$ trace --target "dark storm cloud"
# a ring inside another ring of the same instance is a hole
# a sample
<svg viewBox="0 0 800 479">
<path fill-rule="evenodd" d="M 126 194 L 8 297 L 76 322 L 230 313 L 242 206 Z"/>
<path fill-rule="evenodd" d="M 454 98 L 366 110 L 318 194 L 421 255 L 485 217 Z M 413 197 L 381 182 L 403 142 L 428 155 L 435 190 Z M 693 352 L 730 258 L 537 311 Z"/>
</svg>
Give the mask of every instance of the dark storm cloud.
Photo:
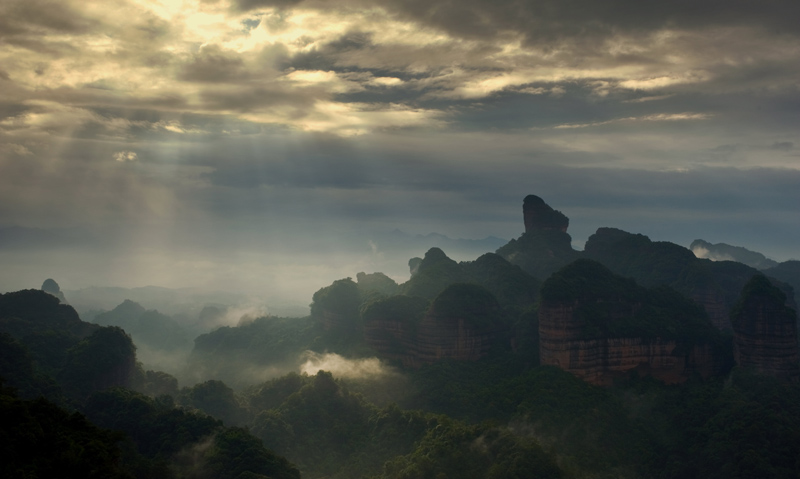
<svg viewBox="0 0 800 479">
<path fill-rule="evenodd" d="M 0 8 L 0 38 L 8 38 L 20 34 L 50 31 L 71 34 L 78 34 L 87 32 L 95 23 L 65 2 L 54 0 L 6 0 Z"/>
<path fill-rule="evenodd" d="M 282 8 L 292 7 L 300 4 L 304 0 L 234 0 L 233 3 L 236 7 L 238 9 L 242 11 L 247 11 L 260 8 L 269 8 L 273 7 Z"/>
<path fill-rule="evenodd" d="M 682 0 L 666 2 L 658 1 L 620 0 L 598 2 L 593 0 L 535 0 L 529 1 L 501 0 L 497 1 L 477 0 L 456 1 L 396 0 L 388 5 L 404 16 L 444 30 L 455 35 L 471 38 L 493 38 L 505 31 L 514 31 L 524 34 L 528 44 L 547 43 L 568 38 L 576 39 L 588 45 L 597 39 L 609 37 L 619 32 L 640 33 L 665 28 L 692 29 L 713 26 L 758 26 L 780 33 L 799 34 L 800 26 L 795 20 L 800 17 L 800 3 L 782 0 L 769 0 L 764 2 L 716 0 Z"/>
<path fill-rule="evenodd" d="M 203 82 L 225 82 L 247 78 L 243 73 L 244 61 L 234 52 L 230 51 L 226 51 L 215 45 L 211 45 L 202 48 L 198 53 L 194 55 L 191 61 L 184 65 L 179 76 L 180 80 Z"/>
<path fill-rule="evenodd" d="M 58 56 L 67 55 L 75 52 L 74 48 L 70 41 L 59 38 L 49 38 L 48 34 L 65 35 L 81 35 L 89 32 L 98 26 L 98 22 L 93 19 L 87 17 L 66 2 L 51 0 L 8 0 L 0 3 L 0 45 L 7 44 L 51 56 Z"/>
<path fill-rule="evenodd" d="M 271 85 L 266 87 L 249 86 L 233 89 L 208 89 L 201 91 L 200 95 L 205 108 L 212 110 L 231 110 L 239 112 L 249 112 L 266 108 L 281 106 L 293 108 L 295 117 L 303 116 L 308 108 L 313 105 L 315 95 L 304 95 L 309 91 L 304 92 L 283 88 L 279 85 Z M 317 94 L 321 93 L 318 89 Z"/>
<path fill-rule="evenodd" d="M 342 54 L 349 52 L 368 49 L 373 46 L 371 40 L 372 34 L 358 31 L 347 33 L 335 40 L 324 44 L 307 52 L 302 52 L 292 57 L 285 60 L 284 68 L 291 68 L 313 70 L 351 70 L 353 65 L 347 66 L 337 65 Z"/>
</svg>

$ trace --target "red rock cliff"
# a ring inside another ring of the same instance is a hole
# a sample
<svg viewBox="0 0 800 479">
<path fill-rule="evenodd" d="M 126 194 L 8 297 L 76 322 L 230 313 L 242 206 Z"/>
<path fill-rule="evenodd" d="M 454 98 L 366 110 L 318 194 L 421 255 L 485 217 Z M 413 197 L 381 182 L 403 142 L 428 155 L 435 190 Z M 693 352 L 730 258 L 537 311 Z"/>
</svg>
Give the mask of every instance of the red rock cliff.
<svg viewBox="0 0 800 479">
<path fill-rule="evenodd" d="M 508 326 L 502 319 L 500 308 L 495 298 L 481 286 L 470 284 L 455 284 L 447 288 L 429 307 L 418 298 L 397 296 L 372 305 L 364 314 L 364 333 L 366 341 L 384 357 L 400 361 L 404 366 L 416 368 L 445 359 L 464 360 L 476 360 L 486 355 L 494 344 L 507 338 Z"/>
<path fill-rule="evenodd" d="M 785 306 L 786 298 L 782 291 L 771 284 L 769 280 L 762 275 L 756 275 L 745 286 L 739 301 L 731 312 L 731 321 L 734 331 L 734 358 L 738 366 L 753 369 L 764 374 L 794 381 L 800 380 L 800 355 L 798 354 L 797 317 L 795 310 Z"/>
<path fill-rule="evenodd" d="M 539 310 L 540 364 L 557 366 L 592 384 L 605 386 L 612 384 L 615 378 L 622 377 L 635 370 L 644 375 L 650 375 L 666 383 L 681 383 L 696 371 L 703 377 L 709 377 L 717 367 L 710 344 L 699 344 L 687 348 L 678 346 L 675 340 L 666 340 L 658 338 L 614 337 L 594 339 L 581 339 L 583 324 L 576 318 L 574 305 L 543 305 Z"/>
</svg>

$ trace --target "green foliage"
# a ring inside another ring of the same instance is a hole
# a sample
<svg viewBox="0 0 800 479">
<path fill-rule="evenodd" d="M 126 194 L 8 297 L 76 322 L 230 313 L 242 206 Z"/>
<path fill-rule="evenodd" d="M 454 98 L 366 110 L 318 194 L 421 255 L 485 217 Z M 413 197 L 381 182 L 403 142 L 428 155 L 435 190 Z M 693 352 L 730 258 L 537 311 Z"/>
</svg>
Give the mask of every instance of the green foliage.
<svg viewBox="0 0 800 479">
<path fill-rule="evenodd" d="M 74 398 L 83 399 L 89 396 L 92 392 L 115 386 L 130 386 L 135 377 L 136 372 L 135 361 L 135 347 L 131 339 L 120 327 L 102 327 L 70 349 L 67 354 L 67 361 L 58 379 L 67 394 Z"/>
<path fill-rule="evenodd" d="M 55 378 L 67 362 L 68 358 L 68 351 L 80 342 L 80 338 L 69 332 L 63 331 L 47 330 L 32 333 L 22 338 L 22 342 L 30 353 L 38 369 Z"/>
<path fill-rule="evenodd" d="M 496 297 L 499 303 L 507 309 L 518 312 L 532 306 L 536 301 L 540 286 L 540 282 L 517 266 L 510 263 L 497 254 L 487 253 L 472 262 L 461 263 L 462 268 L 474 282 L 483 286 Z"/>
<path fill-rule="evenodd" d="M 118 326 L 124 329 L 133 339 L 136 344 L 157 350 L 168 351 L 186 349 L 191 348 L 190 334 L 172 318 L 155 310 L 147 310 L 139 304 L 129 300 L 126 300 L 111 311 L 100 313 L 94 317 L 93 322 L 102 325 Z"/>
<path fill-rule="evenodd" d="M 482 479 L 519 478 L 523 477 L 558 478 L 563 476 L 553 456 L 543 451 L 541 447 L 532 440 L 516 436 L 507 431 L 481 426 L 469 426 L 443 419 L 435 428 L 430 428 L 413 453 L 395 459 L 386 464 L 382 479 L 440 479 L 445 478 Z"/>
<path fill-rule="evenodd" d="M 382 295 L 389 296 L 396 294 L 398 288 L 398 284 L 383 273 L 377 272 L 370 274 L 359 272 L 356 276 L 358 289 L 363 296 L 369 293 L 378 293 Z"/>
<path fill-rule="evenodd" d="M 78 413 L 70 413 L 44 399 L 28 401 L 19 399 L 0 385 L 0 476 L 10 478 L 41 478 L 57 477 L 111 479 L 127 479 L 131 477 L 123 471 L 119 464 L 120 452 L 117 444 L 122 438 L 121 434 L 97 428 Z"/>
<path fill-rule="evenodd" d="M 739 308 L 741 308 L 741 304 L 747 301 L 751 298 L 756 297 L 767 300 L 772 303 L 783 305 L 786 301 L 786 296 L 781 290 L 776 287 L 763 275 L 758 274 L 752 277 L 744 287 L 741 292 Z"/>
<path fill-rule="evenodd" d="M 367 304 L 362 311 L 362 318 L 365 323 L 369 323 L 377 320 L 394 321 L 416 325 L 421 321 L 430 303 L 426 298 L 416 297 L 401 295 L 380 299 Z"/>
<path fill-rule="evenodd" d="M 541 288 L 542 305 L 561 304 L 575 306 L 575 317 L 583 323 L 582 338 L 586 339 L 627 337 L 673 339 L 684 345 L 699 342 L 719 342 L 721 336 L 711 323 L 702 307 L 671 289 L 664 286 L 648 290 L 637 285 L 633 280 L 615 275 L 606 267 L 592 260 L 581 259 L 565 267 L 550 277 Z"/>
<path fill-rule="evenodd" d="M 6 385 L 14 389 L 24 398 L 33 398 L 44 396 L 55 399 L 59 398 L 60 392 L 52 379 L 37 369 L 25 346 L 6 333 L 0 333 L 0 380 L 4 380 Z"/>
<path fill-rule="evenodd" d="M 312 318 L 321 318 L 326 311 L 349 318 L 357 318 L 361 299 L 358 287 L 350 278 L 343 279 L 334 281 L 330 286 L 318 290 L 313 296 L 313 300 L 310 306 Z"/>
<path fill-rule="evenodd" d="M 299 478 L 297 470 L 285 460 L 264 449 L 260 441 L 243 429 L 235 428 L 225 428 L 217 419 L 175 408 L 171 401 L 160 398 L 153 399 L 132 391 L 117 388 L 93 394 L 86 403 L 85 412 L 92 421 L 105 427 L 122 431 L 130 438 L 129 449 L 123 459 L 127 468 L 136 472 L 136 477 L 184 477 L 188 478 L 203 477 L 206 472 L 213 472 L 212 477 L 235 478 L 247 472 L 285 479 Z"/>
<path fill-rule="evenodd" d="M 439 295 L 448 285 L 461 282 L 469 282 L 470 278 L 455 261 L 447 257 L 440 248 L 431 248 L 425 255 L 416 272 L 409 281 L 401 285 L 398 290 L 399 294 L 432 299 Z"/>
<path fill-rule="evenodd" d="M 646 236 L 639 234 L 633 234 L 612 228 L 600 228 L 586 243 L 584 255 L 607 266 L 614 272 L 623 276 L 633 278 L 642 285 L 649 287 L 672 284 L 686 267 L 698 260 L 691 251 L 681 246 L 667 242 L 653 242 Z"/>
<path fill-rule="evenodd" d="M 738 333 L 749 335 L 756 333 L 752 329 L 756 326 L 751 318 L 758 317 L 763 310 L 770 310 L 769 318 L 771 322 L 770 326 L 785 324 L 797 324 L 797 315 L 794 309 L 785 306 L 787 296 L 778 287 L 774 286 L 768 278 L 760 274 L 755 274 L 743 288 L 740 298 L 731 311 L 730 317 L 734 330 Z"/>
<path fill-rule="evenodd" d="M 260 441 L 243 428 L 228 428 L 221 431 L 214 436 L 213 445 L 208 452 L 204 466 L 205 472 L 217 479 L 242 479 L 248 477 L 260 476 L 275 479 L 300 479 L 300 472 L 285 459 L 265 449 Z"/>
<path fill-rule="evenodd" d="M 653 242 L 646 236 L 633 234 L 611 228 L 600 228 L 586 243 L 584 257 L 600 262 L 616 274 L 631 278 L 641 285 L 648 287 L 666 285 L 689 297 L 721 297 L 728 309 L 735 304 L 743 287 L 753 275 L 759 272 L 753 268 L 733 261 L 713 261 L 696 258 L 690 250 L 670 242 Z M 787 294 L 792 295 L 790 286 L 785 284 L 777 285 Z"/>
<path fill-rule="evenodd" d="M 219 380 L 210 380 L 188 388 L 183 388 L 178 396 L 178 402 L 183 405 L 195 408 L 223 421 L 226 425 L 243 425 L 247 419 L 247 412 L 240 404 L 232 389 Z"/>
<path fill-rule="evenodd" d="M 210 378 L 224 378 L 229 385 L 236 388 L 242 388 L 267 379 L 253 374 L 251 370 L 266 371 L 267 366 L 274 368 L 293 369 L 298 368 L 300 355 L 318 341 L 324 350 L 325 335 L 321 327 L 309 317 L 303 318 L 291 318 L 263 317 L 237 327 L 223 327 L 211 332 L 197 337 L 185 375 L 201 382 Z"/>
<path fill-rule="evenodd" d="M 85 336 L 97 327 L 81 321 L 78 315 L 72 307 L 59 302 L 58 298 L 40 290 L 23 290 L 4 294 L 0 294 L 0 332 L 6 332 L 19 339 L 33 333 L 51 330 L 62 332 L 68 332 L 81 336 Z"/>
<path fill-rule="evenodd" d="M 291 426 L 294 433 L 278 452 L 283 453 L 300 465 L 301 470 L 310 471 L 316 474 L 330 474 L 336 471 L 345 460 L 368 436 L 368 421 L 372 410 L 360 397 L 340 388 L 329 372 L 320 371 L 311 382 L 289 397 L 277 410 L 279 419 Z M 274 421 L 259 423 L 260 428 L 253 428 L 257 435 L 264 437 L 274 433 L 281 434 L 280 430 L 271 429 L 276 425 Z"/>
<path fill-rule="evenodd" d="M 289 396 L 297 392 L 305 385 L 309 383 L 309 377 L 305 375 L 300 375 L 296 373 L 291 373 L 268 381 L 260 385 L 249 388 L 245 393 L 248 400 L 249 407 L 253 410 L 260 411 L 278 408 Z"/>
<path fill-rule="evenodd" d="M 150 396 L 155 397 L 163 395 L 177 396 L 178 392 L 178 382 L 176 378 L 169 374 L 161 371 L 146 370 L 144 374 L 144 380 L 142 392 Z"/>
<path fill-rule="evenodd" d="M 494 295 L 504 308 L 518 312 L 534 304 L 539 287 L 539 282 L 521 269 L 495 254 L 487 253 L 472 262 L 457 263 L 449 258 L 439 248 L 431 248 L 422 261 L 417 271 L 409 281 L 400 286 L 398 290 L 400 294 L 425 298 L 431 300 L 437 297 L 450 285 L 460 283 L 469 283 L 481 285 Z"/>
<path fill-rule="evenodd" d="M 464 283 L 456 283 L 448 286 L 443 292 L 438 295 L 431 305 L 430 310 L 436 317 L 464 319 L 468 324 L 478 328 L 495 327 L 504 323 L 505 319 L 501 313 L 499 304 L 495 298 L 490 292 L 480 285 Z"/>
<path fill-rule="evenodd" d="M 643 474 L 663 479 L 736 478 L 794 478 L 800 476 L 800 386 L 796 383 L 783 382 L 771 377 L 758 375 L 735 369 L 730 378 L 702 384 L 694 383 L 674 387 L 652 386 L 655 390 L 645 392 L 655 397 L 651 413 L 641 419 L 644 424 L 658 430 L 656 438 L 661 441 L 650 450 L 650 458 L 643 469 Z"/>
<path fill-rule="evenodd" d="M 196 414 L 175 408 L 167 401 L 160 401 L 123 388 L 114 388 L 109 390 L 93 393 L 82 410 L 92 422 L 106 428 L 123 431 L 131 438 L 138 452 L 146 458 L 153 460 L 167 460 L 182 449 L 212 434 L 221 428 L 221 422 L 211 417 Z"/>
</svg>

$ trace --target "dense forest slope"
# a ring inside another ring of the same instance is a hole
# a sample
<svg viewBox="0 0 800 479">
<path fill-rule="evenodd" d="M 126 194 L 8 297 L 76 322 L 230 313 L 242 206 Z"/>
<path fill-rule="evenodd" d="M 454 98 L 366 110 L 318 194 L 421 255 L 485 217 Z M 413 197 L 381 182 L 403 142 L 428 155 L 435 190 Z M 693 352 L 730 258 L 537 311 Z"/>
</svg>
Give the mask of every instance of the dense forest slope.
<svg viewBox="0 0 800 479">
<path fill-rule="evenodd" d="M 413 479 L 542 477 L 547 478 L 800 478 L 800 372 L 795 305 L 792 299 L 793 261 L 759 272 L 738 262 L 701 260 L 684 248 L 611 228 L 600 228 L 581 253 L 570 248 L 567 217 L 531 195 L 523 203 L 524 235 L 473 261 L 454 262 L 438 247 L 409 262 L 412 277 L 401 285 L 381 273 L 362 272 L 319 289 L 311 299 L 311 315 L 302 318 L 252 317 L 198 336 L 180 379 L 162 371 L 144 370 L 137 360 L 137 347 L 168 349 L 179 333 L 168 317 L 130 301 L 96 318 L 102 325 L 82 322 L 73 309 L 42 290 L 0 294 L 0 402 L 3 477 L 52 476 L 54 470 L 79 477 L 280 479 L 317 478 Z"/>
</svg>

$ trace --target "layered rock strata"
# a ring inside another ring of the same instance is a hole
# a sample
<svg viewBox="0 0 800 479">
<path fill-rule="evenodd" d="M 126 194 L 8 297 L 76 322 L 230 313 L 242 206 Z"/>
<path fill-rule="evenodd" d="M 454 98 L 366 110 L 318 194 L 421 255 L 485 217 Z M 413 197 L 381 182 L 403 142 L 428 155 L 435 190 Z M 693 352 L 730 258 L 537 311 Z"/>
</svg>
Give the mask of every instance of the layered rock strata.
<svg viewBox="0 0 800 479">
<path fill-rule="evenodd" d="M 796 311 L 784 305 L 786 300 L 784 293 L 770 283 L 768 279 L 762 275 L 755 275 L 744 288 L 740 300 L 734 308 L 731 315 L 731 321 L 734 331 L 734 358 L 738 366 L 755 370 L 761 373 L 794 381 L 800 380 L 800 356 L 798 352 L 797 319 Z"/>
<path fill-rule="evenodd" d="M 611 385 L 616 378 L 624 377 L 636 370 L 641 375 L 649 375 L 669 384 L 684 382 L 694 372 L 705 378 L 712 376 L 717 365 L 711 344 L 699 344 L 686 348 L 678 346 L 677 341 L 658 338 L 636 338 L 614 337 L 594 339 L 581 339 L 582 325 L 575 317 L 575 306 L 559 305 L 541 308 L 539 312 L 540 364 L 559 367 L 592 384 L 604 386 Z"/>
<path fill-rule="evenodd" d="M 626 376 L 633 371 L 652 376 L 666 383 L 677 383 L 685 381 L 694 373 L 707 378 L 722 368 L 723 362 L 716 352 L 721 338 L 700 306 L 668 288 L 645 289 L 631 280 L 615 275 L 599 263 L 589 260 L 579 260 L 564 268 L 549 278 L 542 287 L 542 300 L 538 310 L 539 345 L 540 363 L 559 367 L 592 384 L 609 386 L 616 378 Z"/>
<path fill-rule="evenodd" d="M 429 307 L 424 299 L 405 296 L 398 296 L 374 303 L 364 313 L 364 338 L 384 358 L 397 361 L 407 367 L 416 368 L 445 359 L 475 361 L 486 355 L 497 342 L 507 339 L 508 325 L 503 321 L 499 306 L 493 296 L 481 286 L 470 284 L 454 284 L 447 288 Z"/>
</svg>

